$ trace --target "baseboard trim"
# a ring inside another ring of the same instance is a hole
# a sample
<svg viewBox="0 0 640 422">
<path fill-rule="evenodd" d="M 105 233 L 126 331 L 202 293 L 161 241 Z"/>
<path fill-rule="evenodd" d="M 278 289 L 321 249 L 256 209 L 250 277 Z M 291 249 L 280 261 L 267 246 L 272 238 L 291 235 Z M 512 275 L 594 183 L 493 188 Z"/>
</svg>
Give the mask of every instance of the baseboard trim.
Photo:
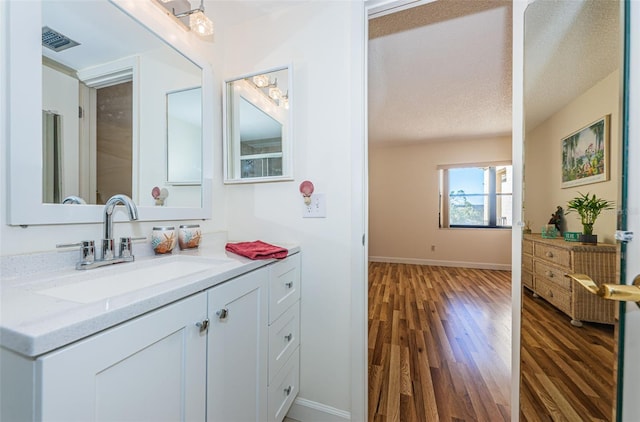
<svg viewBox="0 0 640 422">
<path fill-rule="evenodd" d="M 455 267 L 483 269 L 507 271 L 511 270 L 511 264 L 484 263 L 460 261 L 448 261 L 412 258 L 392 257 L 369 256 L 369 262 L 381 262 L 396 263 L 420 265 Z"/>
<path fill-rule="evenodd" d="M 294 419 L 301 422 L 313 422 L 317 421 L 328 422 L 347 422 L 351 420 L 351 416 L 350 412 L 338 409 L 316 402 L 306 399 L 298 397 L 295 400 L 287 415 L 287 417 Z"/>
</svg>

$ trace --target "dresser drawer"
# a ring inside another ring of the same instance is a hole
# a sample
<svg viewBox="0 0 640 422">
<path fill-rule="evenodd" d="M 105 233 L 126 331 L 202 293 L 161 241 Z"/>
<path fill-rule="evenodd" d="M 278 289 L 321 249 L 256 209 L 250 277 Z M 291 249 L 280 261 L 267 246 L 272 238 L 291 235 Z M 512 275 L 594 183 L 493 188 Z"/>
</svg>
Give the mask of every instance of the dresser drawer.
<svg viewBox="0 0 640 422">
<path fill-rule="evenodd" d="M 566 272 L 562 269 L 545 264 L 537 260 L 534 264 L 534 270 L 536 277 L 536 288 L 539 279 L 545 279 L 549 283 L 550 283 L 558 288 L 564 289 L 568 292 L 571 292 L 571 280 L 564 276 Z"/>
<path fill-rule="evenodd" d="M 534 288 L 534 278 L 532 273 L 528 271 L 522 271 L 521 276 L 521 280 L 523 285 L 533 290 Z"/>
<path fill-rule="evenodd" d="M 291 307 L 269 327 L 269 384 L 271 384 L 274 378 L 279 372 L 294 352 L 298 350 L 300 326 L 300 309 L 299 302 L 297 302 Z"/>
<path fill-rule="evenodd" d="M 300 254 L 295 254 L 281 261 L 271 265 L 270 272 L 269 301 L 269 323 L 273 322 L 287 309 L 300 298 Z"/>
<path fill-rule="evenodd" d="M 541 296 L 564 313 L 571 314 L 571 293 L 564 289 L 560 289 L 554 284 L 549 282 L 545 279 L 540 278 L 536 278 L 535 282 L 536 288 L 536 293 Z"/>
<path fill-rule="evenodd" d="M 570 258 L 571 254 L 569 250 L 559 248 L 541 243 L 536 243 L 534 250 L 535 257 L 569 268 L 571 265 Z"/>
<path fill-rule="evenodd" d="M 533 255 L 533 242 L 530 240 L 523 240 L 522 243 L 522 253 L 526 254 Z"/>
<path fill-rule="evenodd" d="M 269 422 L 282 422 L 299 391 L 299 354 L 296 350 L 277 376 L 274 383 L 269 386 L 268 393 L 268 414 Z"/>
<path fill-rule="evenodd" d="M 533 257 L 529 255 L 524 255 L 523 253 L 522 258 L 522 269 L 530 272 L 533 272 Z"/>
</svg>

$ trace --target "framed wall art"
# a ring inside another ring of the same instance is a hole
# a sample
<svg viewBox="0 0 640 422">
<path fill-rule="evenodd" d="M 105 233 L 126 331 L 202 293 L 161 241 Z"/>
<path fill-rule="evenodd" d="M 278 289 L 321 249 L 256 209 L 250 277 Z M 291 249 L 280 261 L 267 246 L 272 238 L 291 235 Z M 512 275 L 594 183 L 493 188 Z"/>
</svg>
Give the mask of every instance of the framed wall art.
<svg viewBox="0 0 640 422">
<path fill-rule="evenodd" d="M 609 127 L 610 115 L 607 115 L 562 139 L 562 188 L 566 188 L 604 181 L 608 180 L 609 144 Z"/>
</svg>

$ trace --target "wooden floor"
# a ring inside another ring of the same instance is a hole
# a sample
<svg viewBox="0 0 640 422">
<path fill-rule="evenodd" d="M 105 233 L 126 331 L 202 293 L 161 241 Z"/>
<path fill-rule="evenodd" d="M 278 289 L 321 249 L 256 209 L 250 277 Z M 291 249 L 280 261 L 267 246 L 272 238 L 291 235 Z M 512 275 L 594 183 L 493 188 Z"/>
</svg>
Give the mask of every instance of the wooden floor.
<svg viewBox="0 0 640 422">
<path fill-rule="evenodd" d="M 383 263 L 369 263 L 369 420 L 410 422 L 441 421 L 508 421 L 510 416 L 511 303 L 510 272 L 485 270 Z"/>
<path fill-rule="evenodd" d="M 570 318 L 557 310 L 541 298 L 533 298 L 529 290 L 524 288 L 521 361 L 520 421 L 594 421 L 606 421 L 613 420 L 614 380 L 615 344 L 613 326 L 607 325 L 585 323 L 580 329 L 569 324 Z"/>
</svg>

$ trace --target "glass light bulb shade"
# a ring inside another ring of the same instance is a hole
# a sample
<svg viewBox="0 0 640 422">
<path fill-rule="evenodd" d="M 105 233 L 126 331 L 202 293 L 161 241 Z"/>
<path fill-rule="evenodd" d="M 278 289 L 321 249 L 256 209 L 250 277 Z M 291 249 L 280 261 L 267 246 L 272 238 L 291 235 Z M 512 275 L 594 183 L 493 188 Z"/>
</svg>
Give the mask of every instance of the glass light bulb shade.
<svg viewBox="0 0 640 422">
<path fill-rule="evenodd" d="M 272 99 L 277 100 L 281 99 L 282 93 L 279 88 L 275 87 L 276 88 L 270 88 L 269 91 L 269 95 Z"/>
<path fill-rule="evenodd" d="M 280 102 L 280 105 L 286 109 L 288 110 L 289 108 L 289 103 L 288 99 L 289 98 L 283 97 Z"/>
<path fill-rule="evenodd" d="M 213 34 L 213 22 L 201 11 L 193 13 L 189 16 L 190 20 L 190 28 L 202 36 L 207 36 Z"/>
<path fill-rule="evenodd" d="M 253 81 L 255 85 L 261 88 L 265 87 L 269 85 L 269 79 L 267 75 L 257 75 L 253 77 Z"/>
</svg>

